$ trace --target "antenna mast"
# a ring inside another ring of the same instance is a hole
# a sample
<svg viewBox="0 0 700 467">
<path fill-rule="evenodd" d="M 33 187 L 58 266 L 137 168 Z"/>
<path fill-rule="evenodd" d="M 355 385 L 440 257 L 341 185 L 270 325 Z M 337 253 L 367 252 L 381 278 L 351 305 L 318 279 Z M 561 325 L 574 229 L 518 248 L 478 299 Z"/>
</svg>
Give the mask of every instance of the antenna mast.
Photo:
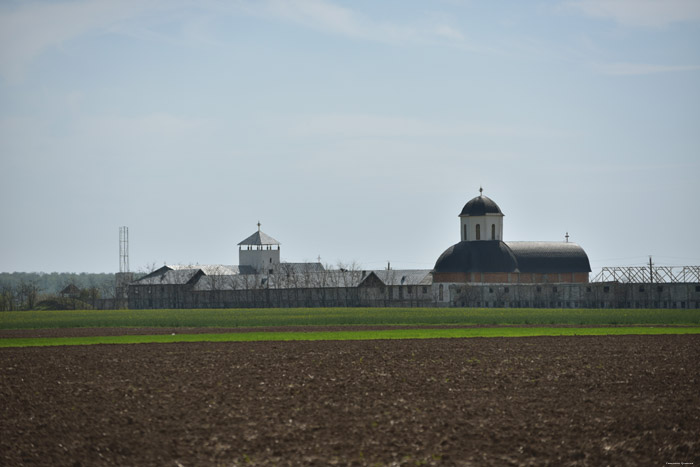
<svg viewBox="0 0 700 467">
<path fill-rule="evenodd" d="M 129 273 L 129 262 L 128 231 L 128 227 L 122 226 L 119 230 L 119 238 L 120 256 L 119 273 Z"/>
</svg>

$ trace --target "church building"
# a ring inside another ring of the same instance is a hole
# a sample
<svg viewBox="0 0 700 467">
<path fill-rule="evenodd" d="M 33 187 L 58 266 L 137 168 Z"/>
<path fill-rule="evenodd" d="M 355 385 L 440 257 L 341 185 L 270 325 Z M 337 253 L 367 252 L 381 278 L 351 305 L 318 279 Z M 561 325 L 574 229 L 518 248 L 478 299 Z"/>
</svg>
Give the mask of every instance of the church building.
<svg viewBox="0 0 700 467">
<path fill-rule="evenodd" d="M 577 244 L 568 242 L 568 233 L 566 242 L 503 242 L 503 213 L 495 202 L 483 194 L 483 189 L 480 189 L 480 195 L 467 202 L 459 215 L 460 221 L 460 241 L 447 249 L 438 259 L 433 270 L 433 280 L 435 284 L 448 283 L 588 283 L 591 269 L 588 258 L 584 250 Z"/>
</svg>

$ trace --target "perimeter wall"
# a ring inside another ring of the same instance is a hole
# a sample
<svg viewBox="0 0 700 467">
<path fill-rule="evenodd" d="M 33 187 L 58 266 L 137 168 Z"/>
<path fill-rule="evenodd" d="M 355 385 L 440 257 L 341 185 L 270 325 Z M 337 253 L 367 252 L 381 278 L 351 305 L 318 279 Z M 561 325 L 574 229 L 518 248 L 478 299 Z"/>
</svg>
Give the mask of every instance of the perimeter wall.
<svg viewBox="0 0 700 467">
<path fill-rule="evenodd" d="M 450 283 L 435 283 L 430 286 L 412 286 L 293 288 L 277 289 L 259 288 L 244 290 L 195 290 L 192 285 L 129 285 L 128 306 L 132 309 L 165 308 L 252 308 L 275 307 L 439 307 L 565 308 L 700 308 L 700 283 L 628 284 L 611 282 L 575 284 L 570 283 L 524 284 L 502 283 L 480 284 Z"/>
<path fill-rule="evenodd" d="M 149 285 L 141 286 L 132 284 L 129 288 L 129 309 L 171 308 L 244 308 L 329 307 L 422 307 L 435 306 L 431 286 L 325 287 L 266 288 L 262 287 L 236 290 L 196 290 L 191 284 L 173 285 Z"/>
<path fill-rule="evenodd" d="M 546 284 L 516 284 L 508 283 L 480 284 L 476 285 L 460 283 L 434 285 L 443 285 L 443 303 L 447 306 L 465 307 L 546 308 L 700 308 L 700 283 L 633 284 L 610 282 L 602 283 L 572 284 L 568 283 Z"/>
</svg>

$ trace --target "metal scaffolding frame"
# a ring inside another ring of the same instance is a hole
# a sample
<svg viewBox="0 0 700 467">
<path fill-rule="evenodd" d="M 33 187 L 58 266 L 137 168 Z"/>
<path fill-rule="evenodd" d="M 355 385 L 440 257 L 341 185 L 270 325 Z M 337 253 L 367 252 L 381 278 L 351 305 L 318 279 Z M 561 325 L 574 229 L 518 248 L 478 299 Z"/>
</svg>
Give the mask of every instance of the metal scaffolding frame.
<svg viewBox="0 0 700 467">
<path fill-rule="evenodd" d="M 700 266 L 632 266 L 630 267 L 603 267 L 601 271 L 593 278 L 591 282 L 608 282 L 631 283 L 700 283 Z"/>
</svg>

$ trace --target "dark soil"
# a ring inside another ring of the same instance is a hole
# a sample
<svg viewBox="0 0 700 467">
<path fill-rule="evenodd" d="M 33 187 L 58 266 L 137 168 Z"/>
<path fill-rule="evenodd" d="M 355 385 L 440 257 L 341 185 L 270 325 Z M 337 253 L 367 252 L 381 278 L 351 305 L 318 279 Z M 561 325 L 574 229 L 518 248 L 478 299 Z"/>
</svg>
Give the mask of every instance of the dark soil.
<svg viewBox="0 0 700 467">
<path fill-rule="evenodd" d="M 197 343 L 81 346 L 0 349 L 0 465 L 167 465 L 171 466 L 256 464 L 269 465 L 387 464 L 398 465 L 664 465 L 674 462 L 700 462 L 700 336 L 610 336 L 320 342 Z"/>
</svg>

